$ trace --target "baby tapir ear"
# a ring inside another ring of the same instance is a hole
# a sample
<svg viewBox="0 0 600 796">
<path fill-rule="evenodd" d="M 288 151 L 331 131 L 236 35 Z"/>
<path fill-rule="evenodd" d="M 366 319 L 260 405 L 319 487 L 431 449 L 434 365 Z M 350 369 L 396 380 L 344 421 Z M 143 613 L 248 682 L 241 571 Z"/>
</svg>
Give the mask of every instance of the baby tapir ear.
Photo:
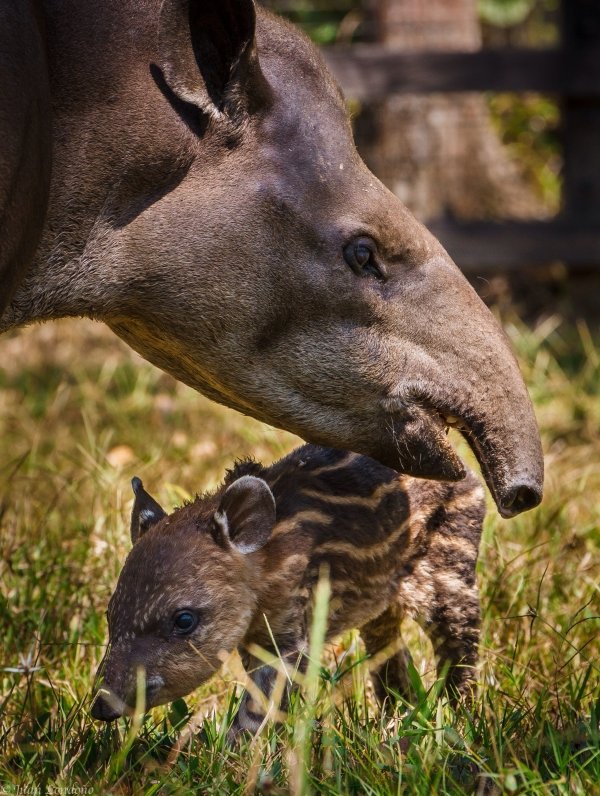
<svg viewBox="0 0 600 796">
<path fill-rule="evenodd" d="M 233 545 L 241 552 L 245 554 L 257 551 L 268 541 L 275 523 L 276 511 L 274 497 L 268 485 L 263 479 L 252 476 L 242 476 L 232 483 L 223 494 L 219 508 L 214 517 L 222 542 Z"/>
<path fill-rule="evenodd" d="M 135 497 L 131 518 L 131 538 L 133 544 L 152 526 L 158 522 L 167 515 L 160 505 L 145 491 L 142 481 L 137 476 L 132 479 L 132 487 Z"/>
</svg>

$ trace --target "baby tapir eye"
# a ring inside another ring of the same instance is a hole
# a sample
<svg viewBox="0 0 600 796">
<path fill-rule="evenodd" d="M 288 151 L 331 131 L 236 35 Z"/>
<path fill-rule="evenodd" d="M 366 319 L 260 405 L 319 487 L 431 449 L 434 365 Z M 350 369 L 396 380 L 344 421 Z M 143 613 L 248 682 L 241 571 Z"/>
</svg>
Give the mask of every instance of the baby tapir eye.
<svg viewBox="0 0 600 796">
<path fill-rule="evenodd" d="M 194 630 L 198 623 L 198 617 L 196 613 L 189 610 L 181 610 L 176 613 L 173 620 L 175 632 L 179 635 L 185 635 L 190 633 Z"/>
<path fill-rule="evenodd" d="M 386 277 L 385 269 L 377 262 L 375 242 L 368 238 L 357 238 L 345 246 L 343 252 L 344 258 L 346 262 L 359 277 L 372 276 L 379 280 L 384 281 Z"/>
</svg>

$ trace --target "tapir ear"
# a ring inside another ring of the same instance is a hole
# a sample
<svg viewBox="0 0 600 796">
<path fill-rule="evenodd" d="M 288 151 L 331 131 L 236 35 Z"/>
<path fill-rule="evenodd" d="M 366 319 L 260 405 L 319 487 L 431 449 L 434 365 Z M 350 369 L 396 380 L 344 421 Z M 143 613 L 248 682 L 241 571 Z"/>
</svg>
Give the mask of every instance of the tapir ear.
<svg viewBox="0 0 600 796">
<path fill-rule="evenodd" d="M 218 511 L 213 515 L 222 542 L 231 544 L 244 554 L 255 552 L 265 545 L 269 538 L 275 523 L 276 511 L 274 497 L 268 485 L 263 479 L 252 476 L 242 476 L 231 484 L 223 494 Z"/>
<path fill-rule="evenodd" d="M 249 113 L 265 104 L 270 92 L 260 68 L 256 51 L 255 36 L 256 11 L 253 0 L 163 0 L 159 20 L 159 63 L 168 86 L 181 100 L 196 105 L 203 111 L 217 118 L 227 117 L 237 124 Z"/>
<path fill-rule="evenodd" d="M 131 518 L 131 539 L 133 544 L 152 526 L 154 525 L 167 515 L 160 505 L 145 491 L 142 481 L 138 477 L 134 477 L 131 482 L 135 497 Z"/>
</svg>

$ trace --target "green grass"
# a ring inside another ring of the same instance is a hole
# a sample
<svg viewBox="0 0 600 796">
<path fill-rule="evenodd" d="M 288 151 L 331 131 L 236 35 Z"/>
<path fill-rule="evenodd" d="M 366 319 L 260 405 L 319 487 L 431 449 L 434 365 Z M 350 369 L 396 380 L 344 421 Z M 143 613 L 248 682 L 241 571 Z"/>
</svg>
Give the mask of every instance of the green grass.
<svg viewBox="0 0 600 796">
<path fill-rule="evenodd" d="M 471 712 L 454 713 L 437 695 L 430 650 L 416 629 L 411 629 L 419 703 L 383 718 L 373 706 L 363 653 L 354 633 L 325 651 L 322 666 L 317 638 L 308 679 L 294 697 L 285 723 L 231 749 L 225 736 L 237 699 L 234 684 L 243 677 L 235 657 L 209 685 L 184 701 L 153 711 L 137 728 L 124 720 L 108 728 L 89 719 L 89 695 L 106 636 L 105 607 L 129 546 L 130 478 L 137 473 L 167 507 L 218 483 L 232 458 L 251 454 L 268 463 L 297 444 L 297 439 L 214 405 L 143 362 L 100 326 L 73 321 L 35 328 L 0 340 L 0 546 L 0 792 L 154 794 L 320 793 L 325 794 L 600 793 L 599 720 L 600 716 L 598 558 L 600 518 L 600 351 L 586 328 L 559 327 L 552 319 L 534 331 L 508 325 L 534 398 L 547 454 L 547 493 L 542 507 L 507 523 L 489 512 L 479 564 L 484 620 L 480 695 Z"/>
</svg>

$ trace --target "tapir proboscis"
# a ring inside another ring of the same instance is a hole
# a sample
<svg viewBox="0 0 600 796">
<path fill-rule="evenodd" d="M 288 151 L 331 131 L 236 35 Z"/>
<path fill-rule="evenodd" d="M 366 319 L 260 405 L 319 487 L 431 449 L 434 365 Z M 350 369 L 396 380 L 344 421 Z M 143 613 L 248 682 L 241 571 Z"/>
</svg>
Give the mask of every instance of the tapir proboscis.
<svg viewBox="0 0 600 796">
<path fill-rule="evenodd" d="M 518 366 L 501 329 L 439 243 L 369 171 L 356 153 L 344 100 L 316 48 L 298 30 L 247 0 L 19 0 L 0 8 L 0 280 L 0 331 L 47 319 L 80 315 L 103 321 L 146 358 L 214 400 L 323 445 L 360 452 L 409 475 L 446 480 L 461 479 L 466 471 L 444 433 L 449 424 L 460 428 L 476 454 L 500 513 L 507 518 L 540 503 L 543 483 L 543 460 L 535 417 Z"/>
</svg>

